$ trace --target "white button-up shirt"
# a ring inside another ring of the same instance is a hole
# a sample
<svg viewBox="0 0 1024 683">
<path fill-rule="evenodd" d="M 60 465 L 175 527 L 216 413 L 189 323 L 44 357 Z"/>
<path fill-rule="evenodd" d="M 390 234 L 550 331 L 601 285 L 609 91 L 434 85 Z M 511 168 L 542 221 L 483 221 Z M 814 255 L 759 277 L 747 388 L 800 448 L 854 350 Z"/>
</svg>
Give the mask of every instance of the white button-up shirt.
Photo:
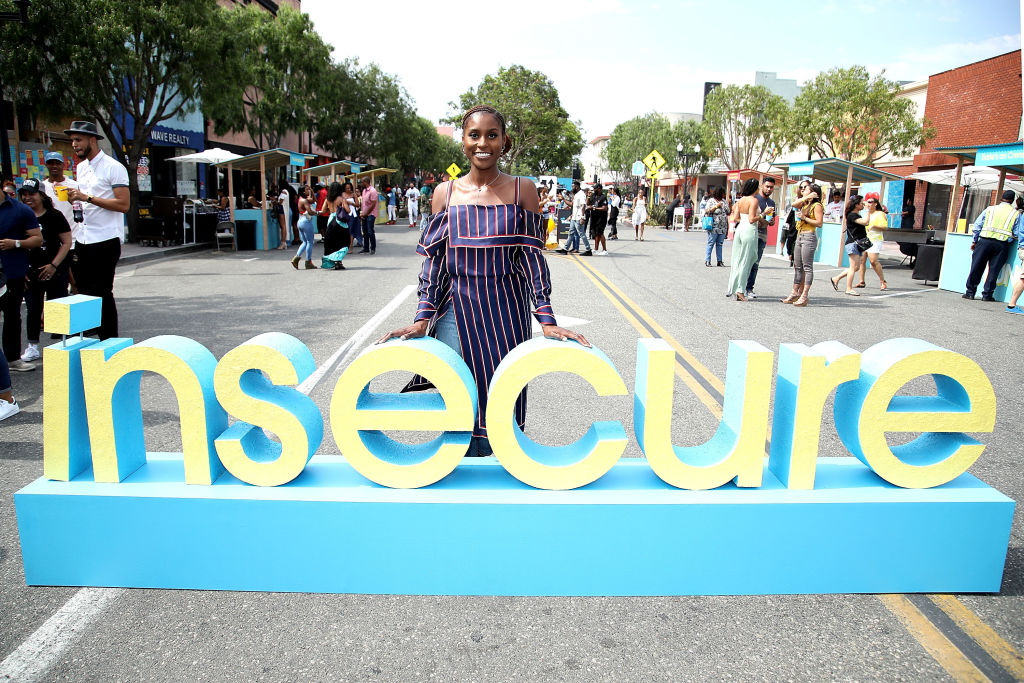
<svg viewBox="0 0 1024 683">
<path fill-rule="evenodd" d="M 76 177 L 80 191 L 95 198 L 115 199 L 114 188 L 128 186 L 128 176 L 126 167 L 100 150 L 92 160 L 85 159 L 79 162 L 76 168 Z M 116 238 L 124 242 L 124 214 L 108 210 L 87 202 L 83 202 L 84 220 L 75 236 L 76 242 L 86 244 L 97 243 Z"/>
</svg>

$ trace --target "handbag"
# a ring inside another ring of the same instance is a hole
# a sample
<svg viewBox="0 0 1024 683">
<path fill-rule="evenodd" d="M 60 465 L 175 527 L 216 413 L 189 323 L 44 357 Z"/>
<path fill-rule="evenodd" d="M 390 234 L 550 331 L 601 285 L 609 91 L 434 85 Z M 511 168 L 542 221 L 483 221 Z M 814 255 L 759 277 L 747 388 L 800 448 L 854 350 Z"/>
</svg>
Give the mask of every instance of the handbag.
<svg viewBox="0 0 1024 683">
<path fill-rule="evenodd" d="M 863 252 L 868 250 L 873 246 L 873 242 L 869 238 L 866 237 L 857 239 L 855 243 L 859 249 Z"/>
<path fill-rule="evenodd" d="M 701 219 L 702 223 L 702 228 L 707 231 L 710 231 L 714 229 L 714 220 L 712 216 L 706 216 Z"/>
</svg>

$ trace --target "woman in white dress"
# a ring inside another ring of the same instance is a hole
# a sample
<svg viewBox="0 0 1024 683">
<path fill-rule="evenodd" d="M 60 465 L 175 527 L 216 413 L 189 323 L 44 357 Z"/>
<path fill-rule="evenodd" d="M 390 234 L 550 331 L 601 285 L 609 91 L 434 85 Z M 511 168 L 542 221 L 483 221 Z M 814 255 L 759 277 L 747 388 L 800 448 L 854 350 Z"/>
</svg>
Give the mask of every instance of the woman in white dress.
<svg viewBox="0 0 1024 683">
<path fill-rule="evenodd" d="M 643 241 L 644 225 L 647 219 L 646 201 L 643 193 L 637 193 L 633 205 L 632 221 L 635 232 L 635 240 Z"/>
</svg>

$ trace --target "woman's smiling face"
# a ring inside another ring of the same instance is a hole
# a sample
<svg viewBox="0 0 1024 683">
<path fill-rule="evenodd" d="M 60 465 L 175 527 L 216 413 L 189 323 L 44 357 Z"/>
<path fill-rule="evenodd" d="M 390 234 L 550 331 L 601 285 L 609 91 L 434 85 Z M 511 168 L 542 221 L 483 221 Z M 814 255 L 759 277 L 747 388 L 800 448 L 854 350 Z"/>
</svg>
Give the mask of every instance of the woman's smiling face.
<svg viewBox="0 0 1024 683">
<path fill-rule="evenodd" d="M 503 150 L 505 143 L 505 136 L 502 132 L 500 121 L 494 115 L 484 112 L 479 112 L 474 114 L 469 118 L 463 131 L 463 144 L 465 152 L 471 163 L 480 170 L 486 170 L 495 167 Z"/>
</svg>

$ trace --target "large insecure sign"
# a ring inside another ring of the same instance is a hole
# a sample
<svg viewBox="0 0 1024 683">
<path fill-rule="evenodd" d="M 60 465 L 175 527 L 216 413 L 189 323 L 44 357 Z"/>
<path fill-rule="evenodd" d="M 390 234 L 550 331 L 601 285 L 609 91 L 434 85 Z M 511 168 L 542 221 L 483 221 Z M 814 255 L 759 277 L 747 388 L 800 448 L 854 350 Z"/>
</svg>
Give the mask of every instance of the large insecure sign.
<svg viewBox="0 0 1024 683">
<path fill-rule="evenodd" d="M 293 388 L 316 369 L 312 354 L 298 339 L 278 332 L 257 335 L 218 360 L 198 342 L 179 336 L 160 336 L 136 344 L 130 339 L 88 340 L 46 348 L 44 471 L 49 479 L 69 481 L 91 465 L 95 482 L 122 482 L 146 461 L 138 381 L 143 371 L 155 372 L 169 381 L 179 401 L 186 484 L 211 485 L 225 469 L 243 482 L 263 486 L 283 485 L 297 477 L 320 446 L 325 431 L 321 413 L 311 399 Z M 908 489 L 942 485 L 968 470 L 985 446 L 966 434 L 990 432 L 995 424 L 995 394 L 983 371 L 969 358 L 916 339 L 893 339 L 860 353 L 836 341 L 812 347 L 785 343 L 780 349 L 770 466 L 790 488 L 813 488 L 822 413 L 827 398 L 836 390 L 835 423 L 845 448 L 885 480 Z M 431 338 L 368 347 L 339 377 L 329 409 L 335 443 L 350 464 L 367 479 L 389 487 L 412 488 L 435 484 L 453 471 L 467 449 L 477 410 L 475 386 L 469 368 L 451 348 Z M 719 430 L 705 445 L 674 447 L 671 432 L 674 351 L 663 340 L 641 339 L 637 349 L 633 424 L 636 438 L 656 476 L 679 489 L 712 489 L 733 481 L 740 487 L 760 487 L 775 354 L 755 341 L 730 342 L 723 417 Z M 499 364 L 490 387 L 486 417 L 492 446 L 499 462 L 518 480 L 540 489 L 572 489 L 592 483 L 609 471 L 627 447 L 627 437 L 621 422 L 598 422 L 572 447 L 542 447 L 523 434 L 513 418 L 516 398 L 529 381 L 548 372 L 571 372 L 588 381 L 600 397 L 627 394 L 627 388 L 607 356 L 601 350 L 536 338 L 517 347 Z M 368 391 L 371 380 L 390 371 L 407 371 L 429 378 L 439 394 L 379 394 Z M 384 430 L 442 432 L 433 442 L 411 446 L 385 437 Z M 913 378 L 934 376 L 937 396 L 901 396 L 900 392 Z M 899 446 L 888 446 L 887 434 L 916 432 L 918 438 Z M 280 444 L 264 436 L 264 429 L 278 435 Z"/>
<path fill-rule="evenodd" d="M 515 399 L 530 381 L 548 372 L 577 373 L 602 397 L 629 394 L 625 383 L 605 353 L 574 344 L 536 338 L 515 348 L 498 366 L 489 389 L 486 420 L 497 463 L 462 463 L 476 415 L 476 389 L 468 367 L 452 349 L 432 338 L 368 347 L 339 377 L 329 409 L 330 429 L 343 459 L 317 455 L 326 427 L 316 403 L 295 389 L 316 367 L 307 347 L 290 335 L 265 332 L 217 358 L 198 342 L 178 336 L 62 342 L 45 349 L 44 478 L 15 495 L 29 583 L 391 592 L 548 594 L 629 594 L 916 590 L 998 590 L 1013 502 L 964 473 L 985 449 L 971 434 L 991 432 L 995 423 L 995 393 L 981 368 L 964 356 L 916 339 L 888 339 L 860 353 L 838 342 L 780 345 L 767 468 L 764 458 L 776 354 L 755 341 L 730 341 L 722 422 L 711 440 L 693 447 L 673 444 L 674 352 L 662 339 L 639 339 L 633 397 L 634 435 L 647 460 L 619 461 L 629 441 L 621 421 L 595 422 L 575 444 L 553 448 L 533 442 L 514 421 Z M 148 370 L 167 378 L 178 400 L 184 453 L 164 456 L 145 452 L 139 377 Z M 589 588 L 572 590 L 539 577 L 484 572 L 491 580 L 464 582 L 449 572 L 468 565 L 529 566 L 536 552 L 578 576 L 581 562 L 596 573 Z M 394 535 L 397 553 L 428 574 L 414 579 L 373 561 L 350 565 L 372 540 L 350 526 L 356 518 Z M 611 570 L 594 569 L 587 544 L 610 544 L 631 557 L 644 556 L 653 574 L 644 586 L 623 585 Z M 47 303 L 47 329 L 70 334 L 94 326 L 99 300 L 71 297 Z M 708 561 L 707 572 L 679 574 L 675 560 L 652 551 L 637 525 L 676 529 L 693 561 Z M 737 549 L 721 554 L 733 534 L 798 519 L 805 530 L 822 529 L 781 545 L 772 533 L 743 534 L 750 563 L 739 575 L 729 567 Z M 438 388 L 437 395 L 370 392 L 371 379 L 395 370 L 422 374 Z M 818 461 L 823 408 L 834 391 L 837 434 L 854 459 Z M 267 544 L 289 548 L 281 565 L 255 576 L 232 569 L 267 560 L 252 555 Z M 202 563 L 168 566 L 166 554 L 183 545 L 224 558 L 224 567 Z M 862 555 L 823 583 L 816 566 L 852 552 Z M 427 444 L 407 445 L 384 434 L 403 430 L 441 432 Z M 936 384 L 934 396 L 905 395 L 908 382 L 930 374 Z M 418 524 L 425 519 L 447 526 L 442 538 Z M 485 532 L 465 523 L 468 516 L 493 522 Z M 604 520 L 603 527 L 582 531 L 589 514 Z M 529 545 L 509 541 L 508 532 L 519 537 L 532 528 Z M 871 557 L 893 568 L 880 579 Z M 161 532 L 152 538 L 145 530 L 159 518 Z M 113 559 L 131 552 L 132 570 Z M 958 533 L 945 536 L 943 524 L 958 524 Z M 347 557 L 341 577 L 329 569 Z M 700 535 L 688 538 L 687 525 L 699 525 Z M 890 446 L 891 434 L 914 435 Z M 385 490 L 424 489 L 399 496 Z M 78 520 L 73 533 L 60 520 Z M 303 557 L 316 567 L 294 565 Z M 423 533 L 436 542 L 422 546 Z"/>
</svg>

